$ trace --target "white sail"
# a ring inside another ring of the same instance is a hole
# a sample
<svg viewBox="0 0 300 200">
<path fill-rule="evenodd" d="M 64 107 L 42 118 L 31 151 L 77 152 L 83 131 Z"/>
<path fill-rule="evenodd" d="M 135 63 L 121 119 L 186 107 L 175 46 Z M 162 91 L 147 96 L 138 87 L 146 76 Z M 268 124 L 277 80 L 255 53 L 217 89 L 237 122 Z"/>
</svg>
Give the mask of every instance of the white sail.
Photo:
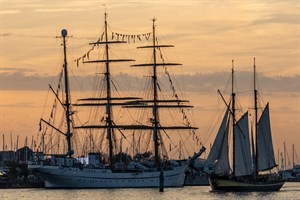
<svg viewBox="0 0 300 200">
<path fill-rule="evenodd" d="M 205 165 L 207 166 L 215 163 L 215 174 L 221 174 L 228 173 L 230 170 L 228 154 L 228 123 L 229 109 L 227 109 L 224 116 L 218 132 L 215 139 L 209 155 L 206 161 Z"/>
<path fill-rule="evenodd" d="M 272 141 L 271 129 L 270 124 L 269 108 L 269 104 L 267 104 L 262 114 L 257 126 L 257 163 L 257 169 L 258 171 L 262 171 L 271 169 L 276 166 Z"/>
<path fill-rule="evenodd" d="M 249 136 L 248 116 L 248 112 L 246 112 L 236 124 L 235 127 L 235 175 L 238 176 L 243 176 L 252 174 L 251 163 L 250 143 Z"/>
</svg>

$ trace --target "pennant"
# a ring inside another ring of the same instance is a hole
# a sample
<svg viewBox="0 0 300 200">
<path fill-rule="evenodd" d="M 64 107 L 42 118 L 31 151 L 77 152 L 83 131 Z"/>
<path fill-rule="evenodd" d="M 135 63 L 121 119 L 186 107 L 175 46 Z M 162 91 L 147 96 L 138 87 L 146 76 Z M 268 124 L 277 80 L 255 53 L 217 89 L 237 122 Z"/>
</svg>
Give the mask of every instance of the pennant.
<svg viewBox="0 0 300 200">
<path fill-rule="evenodd" d="M 77 68 L 79 66 L 79 62 L 81 59 L 81 57 L 77 59 Z"/>
<path fill-rule="evenodd" d="M 89 59 L 89 55 L 91 50 L 89 50 L 86 55 L 87 55 L 88 60 Z"/>
<path fill-rule="evenodd" d="M 103 40 L 104 33 L 104 31 L 101 36 L 100 42 L 101 41 Z"/>
</svg>

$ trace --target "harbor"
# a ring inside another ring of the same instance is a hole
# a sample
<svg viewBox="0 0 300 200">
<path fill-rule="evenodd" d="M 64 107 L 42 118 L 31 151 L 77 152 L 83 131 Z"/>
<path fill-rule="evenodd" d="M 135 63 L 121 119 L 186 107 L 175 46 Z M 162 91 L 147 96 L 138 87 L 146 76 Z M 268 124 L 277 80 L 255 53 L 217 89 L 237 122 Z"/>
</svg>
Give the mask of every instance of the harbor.
<svg viewBox="0 0 300 200">
<path fill-rule="evenodd" d="M 54 5 L 39 0 L 26 2 L 2 2 L 1 17 L 0 120 L 0 199 L 83 199 L 242 199 L 297 199 L 300 191 L 300 164 L 298 156 L 300 144 L 300 128 L 299 41 L 298 26 L 299 12 L 291 2 L 236 2 L 168 1 L 161 1 L 87 2 L 58 2 Z"/>
</svg>

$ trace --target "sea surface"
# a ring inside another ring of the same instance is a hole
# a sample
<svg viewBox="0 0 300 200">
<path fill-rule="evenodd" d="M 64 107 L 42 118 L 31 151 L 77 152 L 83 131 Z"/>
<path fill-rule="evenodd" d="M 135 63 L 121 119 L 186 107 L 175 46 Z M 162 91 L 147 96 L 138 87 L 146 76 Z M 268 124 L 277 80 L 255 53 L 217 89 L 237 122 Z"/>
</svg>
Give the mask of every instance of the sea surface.
<svg viewBox="0 0 300 200">
<path fill-rule="evenodd" d="M 169 200 L 185 200 L 183 199 L 194 200 L 204 199 L 211 200 L 217 199 L 228 200 L 242 200 L 240 199 L 255 200 L 264 199 L 289 200 L 300 199 L 300 182 L 295 183 L 286 183 L 279 192 L 249 192 L 245 193 L 239 192 L 212 192 L 209 186 L 192 186 L 180 188 L 165 188 L 164 192 L 159 192 L 159 189 L 89 189 L 71 190 L 37 189 L 0 189 L 0 199 L 11 200 L 48 200 L 80 200 L 91 200 L 95 199 L 100 200 L 147 200 L 147 199 L 154 200 L 158 199 Z"/>
</svg>

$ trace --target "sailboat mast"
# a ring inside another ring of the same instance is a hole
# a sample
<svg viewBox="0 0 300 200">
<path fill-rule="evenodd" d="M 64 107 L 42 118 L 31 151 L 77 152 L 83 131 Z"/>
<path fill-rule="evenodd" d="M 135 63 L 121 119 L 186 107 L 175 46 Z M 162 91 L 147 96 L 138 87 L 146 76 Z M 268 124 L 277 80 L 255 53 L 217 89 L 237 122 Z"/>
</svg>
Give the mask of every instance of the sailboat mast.
<svg viewBox="0 0 300 200">
<path fill-rule="evenodd" d="M 294 159 L 295 155 L 295 151 L 294 144 L 292 146 L 292 168 L 294 168 L 295 164 L 295 160 Z"/>
<path fill-rule="evenodd" d="M 233 136 L 233 164 L 232 171 L 234 177 L 235 174 L 235 164 L 236 166 L 235 159 L 235 120 L 236 122 L 235 115 L 235 101 L 234 84 L 234 60 L 232 60 L 232 124 L 233 130 L 232 128 L 233 133 L 232 138 Z"/>
<path fill-rule="evenodd" d="M 71 148 L 71 139 L 72 135 L 71 130 L 70 109 L 69 88 L 68 72 L 67 63 L 66 48 L 66 44 L 67 30 L 65 29 L 64 28 L 61 32 L 61 33 L 63 40 L 64 61 L 64 71 L 65 77 L 64 75 L 65 85 L 65 94 L 66 98 L 65 102 L 66 110 L 65 114 L 67 123 L 67 131 L 66 136 L 68 147 L 67 155 L 70 157 L 72 156 L 74 152 L 73 151 Z"/>
<path fill-rule="evenodd" d="M 153 60 L 153 101 L 153 123 L 154 123 L 153 130 L 153 139 L 154 143 L 155 157 L 157 164 L 159 163 L 159 158 L 158 145 L 159 147 L 158 138 L 158 117 L 159 119 L 158 112 L 158 108 L 157 104 L 158 99 L 157 86 L 157 74 L 156 55 L 156 48 L 155 23 L 156 19 L 154 17 L 153 19 Z"/>
<path fill-rule="evenodd" d="M 255 173 L 257 176 L 258 172 L 257 168 L 258 158 L 258 145 L 257 147 L 258 141 L 257 127 L 258 121 L 257 123 L 258 118 L 258 114 L 257 97 L 256 80 L 256 70 L 255 57 L 254 60 L 254 112 L 255 110 L 254 119 L 254 124 L 255 122 L 254 126 L 255 140 L 256 147 L 255 145 L 255 153 L 256 151 L 255 160 L 254 167 Z"/>
<path fill-rule="evenodd" d="M 105 17 L 104 15 L 105 21 L 105 45 L 106 63 L 105 61 L 106 66 L 106 70 L 105 74 L 106 80 L 106 90 L 107 98 L 106 96 L 107 101 L 106 110 L 106 117 L 107 133 L 107 137 L 109 144 L 109 156 L 111 167 L 113 166 L 113 153 L 112 134 L 112 122 L 111 103 L 111 94 L 110 77 L 109 58 L 109 50 L 108 41 L 107 18 L 107 14 L 105 11 Z"/>
<path fill-rule="evenodd" d="M 283 143 L 284 145 L 284 170 L 287 169 L 286 160 L 287 155 L 285 142 Z"/>
</svg>

